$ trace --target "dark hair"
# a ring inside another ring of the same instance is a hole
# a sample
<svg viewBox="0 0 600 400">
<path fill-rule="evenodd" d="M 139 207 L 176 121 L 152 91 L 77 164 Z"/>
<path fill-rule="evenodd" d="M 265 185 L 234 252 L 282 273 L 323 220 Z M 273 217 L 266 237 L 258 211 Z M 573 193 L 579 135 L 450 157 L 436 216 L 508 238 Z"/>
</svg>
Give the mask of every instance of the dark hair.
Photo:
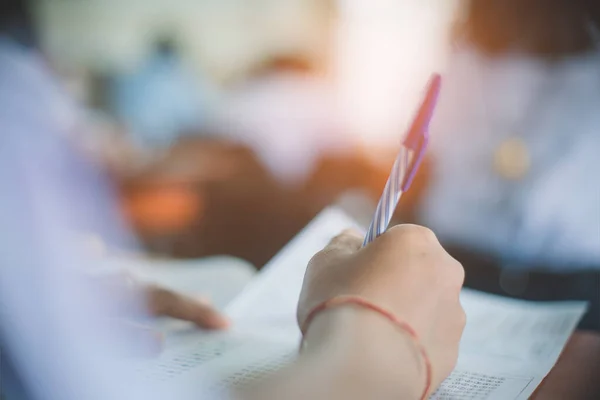
<svg viewBox="0 0 600 400">
<path fill-rule="evenodd" d="M 459 35 L 486 53 L 497 54 L 509 51 L 521 51 L 543 57 L 553 58 L 588 52 L 598 45 L 598 32 L 600 28 L 600 0 L 469 0 L 465 19 L 458 28 Z"/>
<path fill-rule="evenodd" d="M 29 1 L 25 0 L 0 0 L 0 34 L 7 35 L 14 40 L 26 45 L 33 45 L 35 41 L 35 33 L 30 12 Z"/>
<path fill-rule="evenodd" d="M 179 47 L 177 41 L 173 36 L 164 34 L 157 37 L 153 45 L 155 53 L 159 54 L 163 56 L 176 56 L 179 52 Z"/>
</svg>

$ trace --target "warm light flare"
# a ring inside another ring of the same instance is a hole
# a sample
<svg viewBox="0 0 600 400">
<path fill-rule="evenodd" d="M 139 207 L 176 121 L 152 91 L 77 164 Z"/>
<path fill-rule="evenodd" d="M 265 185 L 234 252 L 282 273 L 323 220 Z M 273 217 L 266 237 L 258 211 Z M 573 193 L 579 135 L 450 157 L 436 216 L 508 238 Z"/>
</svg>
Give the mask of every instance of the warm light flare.
<svg viewBox="0 0 600 400">
<path fill-rule="evenodd" d="M 340 5 L 340 16 L 336 34 L 335 68 L 340 99 L 345 117 L 351 129 L 367 147 L 376 148 L 400 142 L 400 134 L 409 122 L 423 94 L 422 89 L 433 71 L 442 72 L 447 48 L 447 33 L 456 10 L 457 1 L 381 0 L 370 1 L 358 0 L 341 0 Z"/>
</svg>

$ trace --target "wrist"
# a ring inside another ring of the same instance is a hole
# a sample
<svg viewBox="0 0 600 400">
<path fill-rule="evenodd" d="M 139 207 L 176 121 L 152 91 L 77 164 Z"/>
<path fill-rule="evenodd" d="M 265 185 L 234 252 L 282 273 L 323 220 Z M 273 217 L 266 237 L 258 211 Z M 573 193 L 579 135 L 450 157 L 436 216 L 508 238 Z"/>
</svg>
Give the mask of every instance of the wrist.
<svg viewBox="0 0 600 400">
<path fill-rule="evenodd" d="M 310 324 L 304 338 L 303 357 L 317 358 L 328 366 L 337 379 L 342 379 L 356 397 L 363 392 L 369 398 L 393 398 L 420 399 L 426 383 L 423 360 L 412 338 L 392 323 L 375 312 L 350 305 L 325 310 L 317 314 Z"/>
</svg>

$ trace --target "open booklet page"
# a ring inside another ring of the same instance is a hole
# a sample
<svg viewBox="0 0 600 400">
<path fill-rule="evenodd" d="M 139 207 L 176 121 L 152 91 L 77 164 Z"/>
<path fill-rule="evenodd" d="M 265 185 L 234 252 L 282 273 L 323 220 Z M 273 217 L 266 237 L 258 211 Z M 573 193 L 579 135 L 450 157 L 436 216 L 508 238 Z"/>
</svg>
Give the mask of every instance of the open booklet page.
<svg viewBox="0 0 600 400">
<path fill-rule="evenodd" d="M 330 239 L 344 229 L 357 226 L 351 218 L 338 208 L 329 208 L 323 212 L 278 254 L 229 306 L 227 312 L 236 324 L 230 332 L 223 334 L 202 334 L 195 330 L 183 331 L 178 334 L 176 342 L 156 360 L 141 364 L 140 372 L 154 380 L 176 381 L 180 384 L 196 382 L 201 374 L 211 373 L 223 386 L 232 385 L 261 377 L 276 370 L 293 359 L 298 347 L 300 336 L 295 317 L 296 306 L 306 266 L 311 257 L 325 246 Z M 468 320 L 462 341 L 457 368 L 431 399 L 491 399 L 504 400 L 528 398 L 554 365 L 568 339 L 585 310 L 586 304 L 574 302 L 548 303 L 534 303 L 502 298 L 465 289 L 460 297 Z"/>
</svg>

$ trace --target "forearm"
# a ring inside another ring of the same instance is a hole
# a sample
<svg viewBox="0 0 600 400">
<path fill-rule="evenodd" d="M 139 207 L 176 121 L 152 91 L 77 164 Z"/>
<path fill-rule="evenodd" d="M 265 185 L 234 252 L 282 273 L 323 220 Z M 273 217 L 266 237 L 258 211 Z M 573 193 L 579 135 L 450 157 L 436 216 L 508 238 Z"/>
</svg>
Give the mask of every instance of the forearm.
<svg viewBox="0 0 600 400">
<path fill-rule="evenodd" d="M 240 390 L 239 398 L 245 400 L 257 400 L 286 399 L 290 400 L 311 399 L 342 399 L 346 400 L 359 399 L 419 399 L 425 386 L 425 380 L 423 362 L 410 338 L 391 323 L 377 314 L 353 307 L 342 307 L 323 312 L 314 319 L 305 338 L 305 346 L 295 363 L 275 376 L 250 388 Z"/>
</svg>

